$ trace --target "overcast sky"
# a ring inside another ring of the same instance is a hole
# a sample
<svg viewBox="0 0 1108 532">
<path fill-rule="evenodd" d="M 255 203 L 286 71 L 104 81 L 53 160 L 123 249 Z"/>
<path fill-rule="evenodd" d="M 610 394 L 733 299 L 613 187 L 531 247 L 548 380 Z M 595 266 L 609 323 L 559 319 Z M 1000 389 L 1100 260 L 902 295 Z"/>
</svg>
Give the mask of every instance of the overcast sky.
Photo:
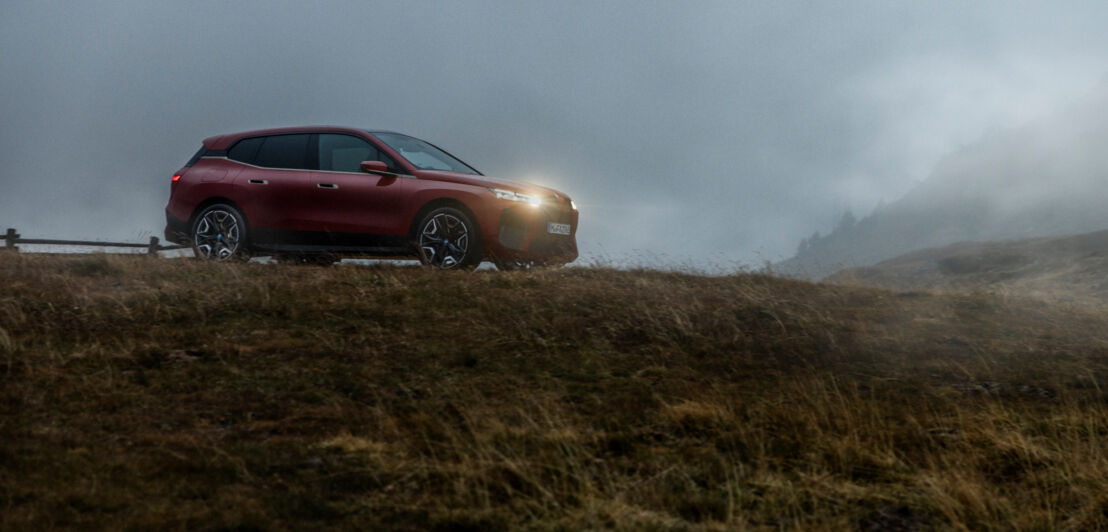
<svg viewBox="0 0 1108 532">
<path fill-rule="evenodd" d="M 828 228 L 847 207 L 863 217 L 881 200 L 894 201 L 927 175 L 942 156 L 994 130 L 1017 126 L 1092 91 L 1108 74 L 1108 2 L 849 1 L 845 2 L 477 2 L 276 2 L 71 2 L 4 0 L 0 4 L 0 226 L 18 228 L 26 236 L 132 239 L 161 235 L 170 178 L 207 136 L 261 127 L 328 124 L 399 130 L 437 143 L 489 175 L 531 181 L 564 190 L 581 206 L 581 259 L 725 265 L 787 258 L 803 236 Z"/>
</svg>

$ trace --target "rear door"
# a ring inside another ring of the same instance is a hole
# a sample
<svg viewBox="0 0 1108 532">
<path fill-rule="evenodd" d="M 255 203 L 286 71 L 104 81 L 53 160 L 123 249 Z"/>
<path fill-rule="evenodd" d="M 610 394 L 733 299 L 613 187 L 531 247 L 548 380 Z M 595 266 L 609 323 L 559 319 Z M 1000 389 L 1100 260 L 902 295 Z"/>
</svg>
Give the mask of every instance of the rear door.
<svg viewBox="0 0 1108 532">
<path fill-rule="evenodd" d="M 402 217 L 417 185 L 414 178 L 381 176 L 362 172 L 360 166 L 361 161 L 383 161 L 399 173 L 404 173 L 392 159 L 366 140 L 355 135 L 320 133 L 316 145 L 319 169 L 312 174 L 312 210 L 337 245 L 393 245 L 405 239 L 387 238 L 391 236 L 407 236 L 407 222 Z"/>
<path fill-rule="evenodd" d="M 313 163 L 309 149 L 311 134 L 284 134 L 244 139 L 235 144 L 228 152 L 228 158 L 247 164 L 235 181 L 245 193 L 241 203 L 256 238 L 262 241 L 279 239 L 276 232 L 287 231 L 308 231 L 319 230 L 318 222 L 314 220 L 304 201 L 304 192 L 308 187 Z"/>
</svg>

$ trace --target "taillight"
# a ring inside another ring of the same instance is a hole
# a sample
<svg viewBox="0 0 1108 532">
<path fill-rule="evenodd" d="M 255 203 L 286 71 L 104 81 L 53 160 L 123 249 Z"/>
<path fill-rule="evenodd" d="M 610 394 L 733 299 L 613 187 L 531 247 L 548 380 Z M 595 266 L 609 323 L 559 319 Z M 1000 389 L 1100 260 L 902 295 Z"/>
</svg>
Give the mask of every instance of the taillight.
<svg viewBox="0 0 1108 532">
<path fill-rule="evenodd" d="M 181 174 L 175 174 L 171 179 L 172 182 L 176 182 L 180 180 L 181 176 Z"/>
</svg>

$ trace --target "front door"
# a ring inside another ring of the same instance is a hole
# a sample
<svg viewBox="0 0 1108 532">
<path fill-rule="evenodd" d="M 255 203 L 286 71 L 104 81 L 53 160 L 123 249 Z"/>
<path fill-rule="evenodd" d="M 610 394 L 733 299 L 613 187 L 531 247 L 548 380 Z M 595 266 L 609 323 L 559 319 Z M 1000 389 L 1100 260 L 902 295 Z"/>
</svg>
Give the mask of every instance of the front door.
<svg viewBox="0 0 1108 532">
<path fill-rule="evenodd" d="M 365 140 L 351 135 L 337 134 L 318 134 L 318 156 L 319 170 L 311 174 L 309 192 L 313 198 L 313 211 L 333 244 L 342 246 L 389 247 L 403 244 L 407 238 L 407 228 L 401 218 L 415 190 L 415 183 L 413 178 L 380 176 L 362 172 L 360 166 L 361 161 L 384 161 L 393 169 L 397 165 Z"/>
</svg>

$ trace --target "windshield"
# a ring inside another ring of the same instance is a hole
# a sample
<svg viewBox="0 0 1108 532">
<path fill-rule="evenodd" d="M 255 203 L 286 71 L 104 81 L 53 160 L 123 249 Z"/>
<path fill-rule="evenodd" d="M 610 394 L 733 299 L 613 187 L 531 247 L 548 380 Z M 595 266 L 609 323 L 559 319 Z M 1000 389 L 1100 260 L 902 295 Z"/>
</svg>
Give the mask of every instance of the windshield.
<svg viewBox="0 0 1108 532">
<path fill-rule="evenodd" d="M 405 135 L 393 133 L 371 133 L 419 169 L 428 170 L 440 170 L 471 174 L 480 174 L 475 169 L 440 149 L 424 141 Z"/>
</svg>

